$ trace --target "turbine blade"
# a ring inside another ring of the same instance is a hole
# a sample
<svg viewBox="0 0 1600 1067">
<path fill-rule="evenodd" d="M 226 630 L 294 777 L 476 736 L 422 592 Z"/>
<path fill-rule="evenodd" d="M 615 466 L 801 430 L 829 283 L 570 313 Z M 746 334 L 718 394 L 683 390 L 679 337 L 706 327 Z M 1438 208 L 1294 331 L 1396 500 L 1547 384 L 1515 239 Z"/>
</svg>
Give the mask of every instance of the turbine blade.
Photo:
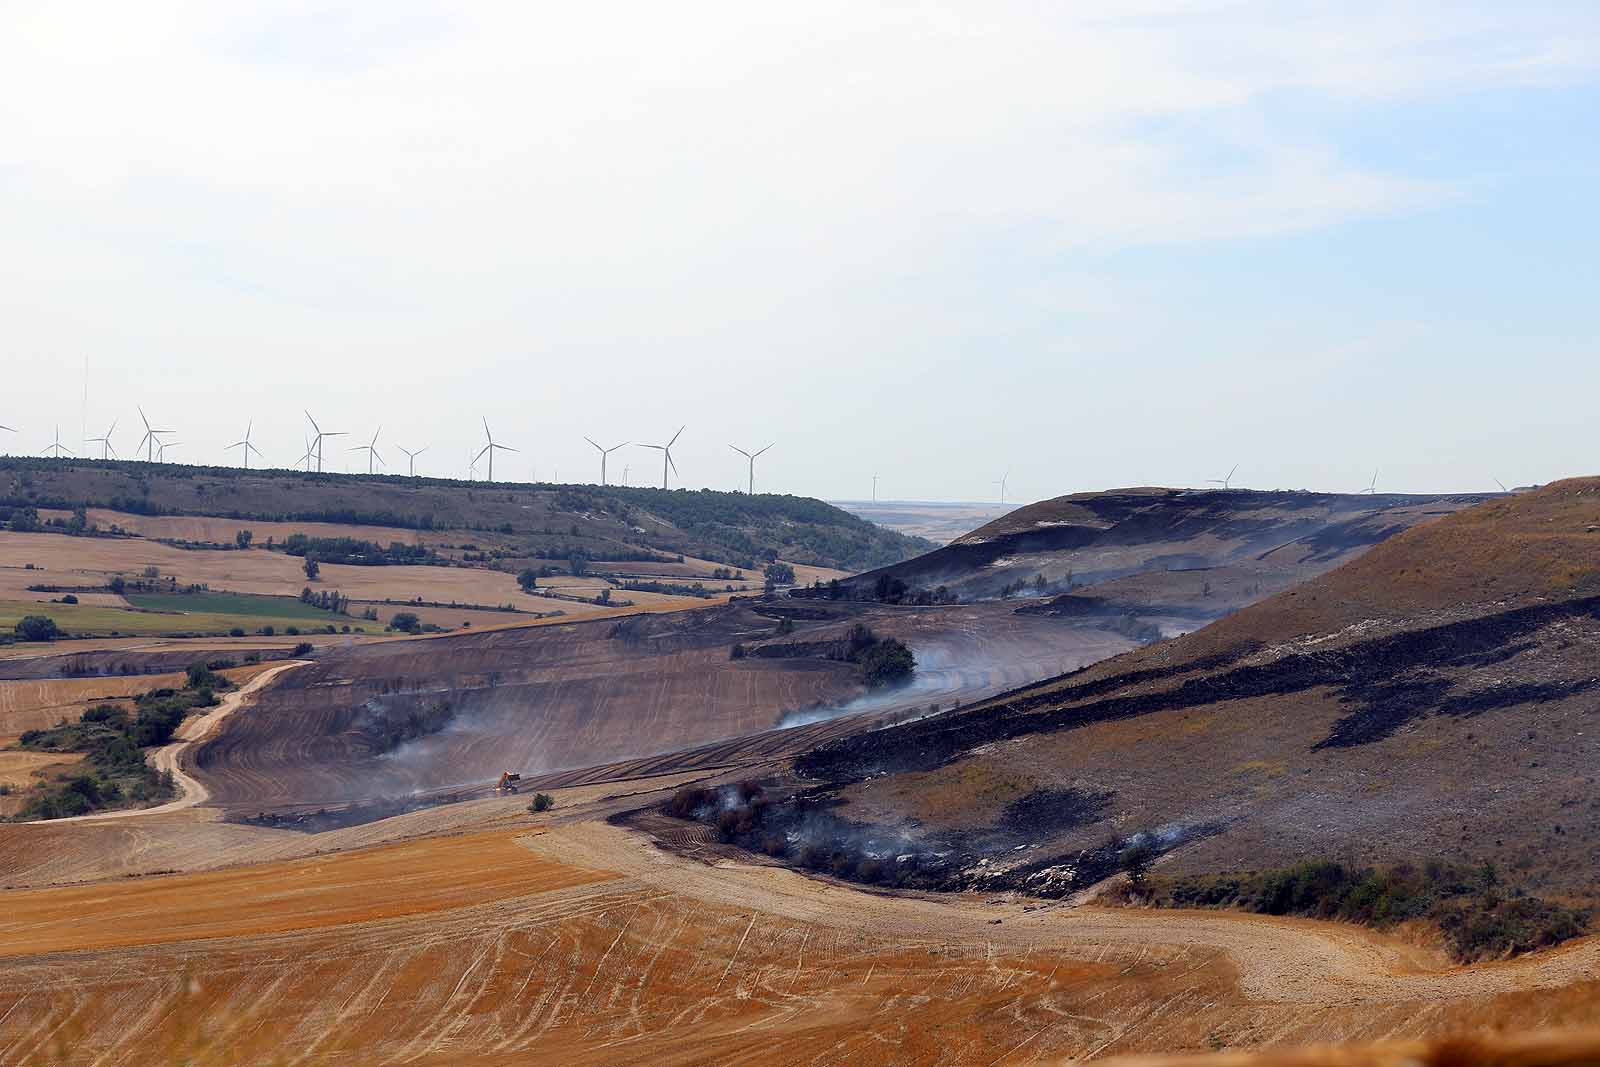
<svg viewBox="0 0 1600 1067">
<path fill-rule="evenodd" d="M 514 452 L 519 452 L 519 449 L 509 446 L 495 444 L 494 447 L 503 451 Z"/>
<path fill-rule="evenodd" d="M 667 444 L 668 447 L 675 443 L 678 438 L 686 427 L 686 424 L 681 426 L 679 431 L 673 435 Z"/>
<path fill-rule="evenodd" d="M 753 458 L 750 453 L 749 453 L 737 446 L 731 445 L 729 447 L 748 458 Z"/>
<path fill-rule="evenodd" d="M 316 422 L 314 418 L 309 415 L 309 411 L 305 411 L 306 416 L 319 436 L 321 435 L 320 427 Z"/>
<path fill-rule="evenodd" d="M 593 446 L 604 453 L 606 450 L 591 438 L 585 435 L 584 439 Z"/>
<path fill-rule="evenodd" d="M 678 474 L 675 464 L 671 456 L 670 451 L 666 451 L 666 457 L 673 474 Z"/>
<path fill-rule="evenodd" d="M 492 444 L 486 444 L 474 458 L 472 462 L 475 464 L 478 460 L 482 459 L 485 453 L 487 453 L 493 445 Z"/>
<path fill-rule="evenodd" d="M 754 456 L 758 457 L 766 451 L 770 449 L 776 443 L 773 442 L 759 450 Z"/>
</svg>

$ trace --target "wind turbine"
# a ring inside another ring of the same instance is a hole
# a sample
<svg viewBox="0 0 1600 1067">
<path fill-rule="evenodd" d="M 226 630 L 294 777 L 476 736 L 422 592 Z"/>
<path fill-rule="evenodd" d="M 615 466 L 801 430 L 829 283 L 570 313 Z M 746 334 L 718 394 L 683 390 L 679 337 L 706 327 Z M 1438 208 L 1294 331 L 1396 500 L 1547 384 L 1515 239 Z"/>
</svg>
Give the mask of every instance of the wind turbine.
<svg viewBox="0 0 1600 1067">
<path fill-rule="evenodd" d="M 602 479 L 600 484 L 604 487 L 607 483 L 607 459 L 610 453 L 632 443 L 628 441 L 608 449 L 601 446 L 591 438 L 585 436 L 585 440 L 600 452 L 602 463 Z"/>
<path fill-rule="evenodd" d="M 166 448 L 171 447 L 179 447 L 182 442 L 159 442 L 157 445 L 157 461 L 165 464 L 164 453 Z"/>
<path fill-rule="evenodd" d="M 1378 472 L 1376 467 L 1371 482 L 1367 488 L 1360 492 L 1365 495 L 1375 495 L 1376 491 L 1376 480 Z"/>
<path fill-rule="evenodd" d="M 369 476 L 374 474 L 374 459 L 377 463 L 387 465 L 375 448 L 376 441 L 381 431 L 381 424 L 369 444 L 364 446 L 353 446 L 347 451 L 367 451 L 369 461 Z"/>
<path fill-rule="evenodd" d="M 667 489 L 667 474 L 669 466 L 673 473 L 677 473 L 676 468 L 671 456 L 670 449 L 686 427 L 680 425 L 680 430 L 674 434 L 666 445 L 645 444 L 641 447 L 662 451 L 664 455 L 662 490 Z"/>
<path fill-rule="evenodd" d="M 1006 492 L 1006 488 L 1009 477 L 1009 471 L 998 481 L 992 484 L 999 486 L 1000 492 L 999 504 L 1003 506 L 1005 504 Z"/>
<path fill-rule="evenodd" d="M 69 455 L 76 455 L 72 451 L 60 443 L 59 432 L 59 425 L 57 425 L 55 431 L 55 439 L 53 443 L 42 450 L 41 454 L 51 454 L 53 458 L 60 458 L 63 451 Z"/>
<path fill-rule="evenodd" d="M 755 459 L 773 446 L 774 442 L 752 454 L 734 445 L 729 446 L 746 457 L 749 462 L 749 472 L 747 494 L 753 496 L 753 472 Z"/>
<path fill-rule="evenodd" d="M 877 489 L 879 478 L 879 474 L 875 472 L 872 476 L 872 501 L 875 505 L 877 501 Z"/>
<path fill-rule="evenodd" d="M 116 455 L 115 450 L 110 443 L 110 437 L 114 432 L 117 420 L 114 420 L 106 434 L 98 438 L 85 438 L 88 443 L 100 443 L 102 446 L 102 460 L 108 459 L 110 455 Z"/>
<path fill-rule="evenodd" d="M 1231 481 L 1237 470 L 1238 464 L 1236 463 L 1224 479 L 1211 479 L 1207 483 L 1219 485 L 1225 490 L 1231 489 Z"/>
<path fill-rule="evenodd" d="M 408 456 L 408 477 L 415 477 L 414 468 L 414 462 L 416 457 L 427 450 L 428 446 L 422 448 L 414 451 L 406 449 L 402 446 L 396 446 Z"/>
<path fill-rule="evenodd" d="M 225 447 L 229 449 L 236 447 L 242 448 L 243 468 L 249 470 L 249 461 L 251 452 L 255 452 L 259 459 L 261 453 L 251 442 L 251 434 L 253 430 L 253 418 L 247 425 L 247 431 L 245 436 L 241 441 Z"/>
<path fill-rule="evenodd" d="M 488 463 L 487 480 L 492 483 L 493 479 L 493 461 L 495 449 L 516 453 L 518 449 L 495 442 L 484 417 L 483 423 L 487 440 L 486 444 L 473 460 L 474 464 L 487 453 L 488 457 Z"/>
<path fill-rule="evenodd" d="M 1501 491 L 1509 493 L 1510 491 L 1504 484 L 1502 481 L 1497 478 L 1494 478 Z"/>
<path fill-rule="evenodd" d="M 311 445 L 311 450 L 315 453 L 317 473 L 321 473 L 323 468 L 322 444 L 323 438 L 347 435 L 344 431 L 330 432 L 322 432 L 314 419 L 310 415 L 308 410 L 305 413 L 315 432 Z"/>
<path fill-rule="evenodd" d="M 174 432 L 168 429 L 158 429 L 151 427 L 148 419 L 140 406 L 138 408 L 141 418 L 146 428 L 146 432 L 138 447 L 147 448 L 147 462 L 155 462 L 156 447 L 159 443 L 159 435 Z"/>
</svg>

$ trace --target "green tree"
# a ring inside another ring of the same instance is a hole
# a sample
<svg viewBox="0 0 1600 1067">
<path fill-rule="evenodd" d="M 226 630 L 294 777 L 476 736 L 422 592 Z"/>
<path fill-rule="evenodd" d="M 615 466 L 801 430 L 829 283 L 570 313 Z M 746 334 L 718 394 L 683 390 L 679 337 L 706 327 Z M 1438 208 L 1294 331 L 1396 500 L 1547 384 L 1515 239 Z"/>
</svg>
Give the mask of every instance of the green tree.
<svg viewBox="0 0 1600 1067">
<path fill-rule="evenodd" d="M 390 624 L 393 629 L 412 634 L 416 634 L 421 632 L 420 618 L 414 612 L 398 612 L 392 617 Z"/>
<path fill-rule="evenodd" d="M 303 568 L 306 577 L 311 580 L 316 580 L 320 572 L 320 565 L 316 560 L 308 556 L 304 561 Z"/>
<path fill-rule="evenodd" d="M 1127 876 L 1130 888 L 1136 893 L 1141 894 L 1145 891 L 1147 876 L 1156 858 L 1156 852 L 1148 842 L 1140 842 L 1124 850 L 1119 858 L 1119 865 Z"/>
<path fill-rule="evenodd" d="M 51 641 L 62 634 L 54 620 L 47 616 L 39 615 L 27 615 L 14 625 L 15 632 L 22 641 Z"/>
<path fill-rule="evenodd" d="M 537 573 L 532 567 L 521 570 L 517 577 L 518 584 L 524 593 L 530 593 L 537 585 Z"/>
<path fill-rule="evenodd" d="M 253 534 L 252 530 L 242 529 L 236 532 L 235 538 L 236 544 L 239 549 L 248 549 L 251 545 L 253 538 Z"/>
</svg>

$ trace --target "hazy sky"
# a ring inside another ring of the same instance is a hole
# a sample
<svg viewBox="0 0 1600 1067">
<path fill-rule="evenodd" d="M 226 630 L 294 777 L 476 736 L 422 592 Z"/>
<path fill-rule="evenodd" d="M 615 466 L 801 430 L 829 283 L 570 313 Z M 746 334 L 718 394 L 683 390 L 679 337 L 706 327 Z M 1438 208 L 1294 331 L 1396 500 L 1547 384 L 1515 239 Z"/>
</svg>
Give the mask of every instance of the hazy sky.
<svg viewBox="0 0 1600 1067">
<path fill-rule="evenodd" d="M 1008 467 L 1014 499 L 1128 484 L 1199 484 L 1238 463 L 1243 486 L 1347 489 L 1433 490 L 1474 490 L 1600 471 L 1600 5 L 1516 3 L 654 3 L 644 4 L 7 2 L 0 5 L 0 406 L 0 449 L 20 453 L 81 436 L 84 357 L 89 358 L 89 432 L 120 419 L 115 444 L 126 456 L 138 440 L 136 404 L 179 433 L 182 459 L 217 463 L 251 418 L 268 461 L 287 466 L 301 453 L 305 406 L 327 427 L 379 439 L 392 470 L 424 443 L 419 473 L 462 475 L 482 417 L 521 454 L 496 461 L 496 476 L 595 480 L 599 465 L 583 439 L 660 441 L 687 422 L 676 456 L 685 485 L 742 485 L 745 462 L 727 446 L 777 443 L 758 470 L 758 489 L 863 498 L 877 469 L 885 498 L 983 499 Z M 612 474 L 659 482 L 659 454 L 628 448 L 612 456 Z"/>
</svg>

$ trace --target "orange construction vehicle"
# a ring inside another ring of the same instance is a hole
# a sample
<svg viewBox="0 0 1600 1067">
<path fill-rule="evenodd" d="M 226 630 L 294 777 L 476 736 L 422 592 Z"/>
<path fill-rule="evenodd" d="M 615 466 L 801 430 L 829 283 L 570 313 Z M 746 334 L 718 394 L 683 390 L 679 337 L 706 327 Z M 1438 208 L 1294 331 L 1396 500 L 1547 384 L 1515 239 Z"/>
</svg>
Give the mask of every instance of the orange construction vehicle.
<svg viewBox="0 0 1600 1067">
<path fill-rule="evenodd" d="M 495 790 L 500 793 L 516 794 L 520 791 L 518 784 L 521 779 L 521 774 L 506 771 L 501 774 Z"/>
</svg>

